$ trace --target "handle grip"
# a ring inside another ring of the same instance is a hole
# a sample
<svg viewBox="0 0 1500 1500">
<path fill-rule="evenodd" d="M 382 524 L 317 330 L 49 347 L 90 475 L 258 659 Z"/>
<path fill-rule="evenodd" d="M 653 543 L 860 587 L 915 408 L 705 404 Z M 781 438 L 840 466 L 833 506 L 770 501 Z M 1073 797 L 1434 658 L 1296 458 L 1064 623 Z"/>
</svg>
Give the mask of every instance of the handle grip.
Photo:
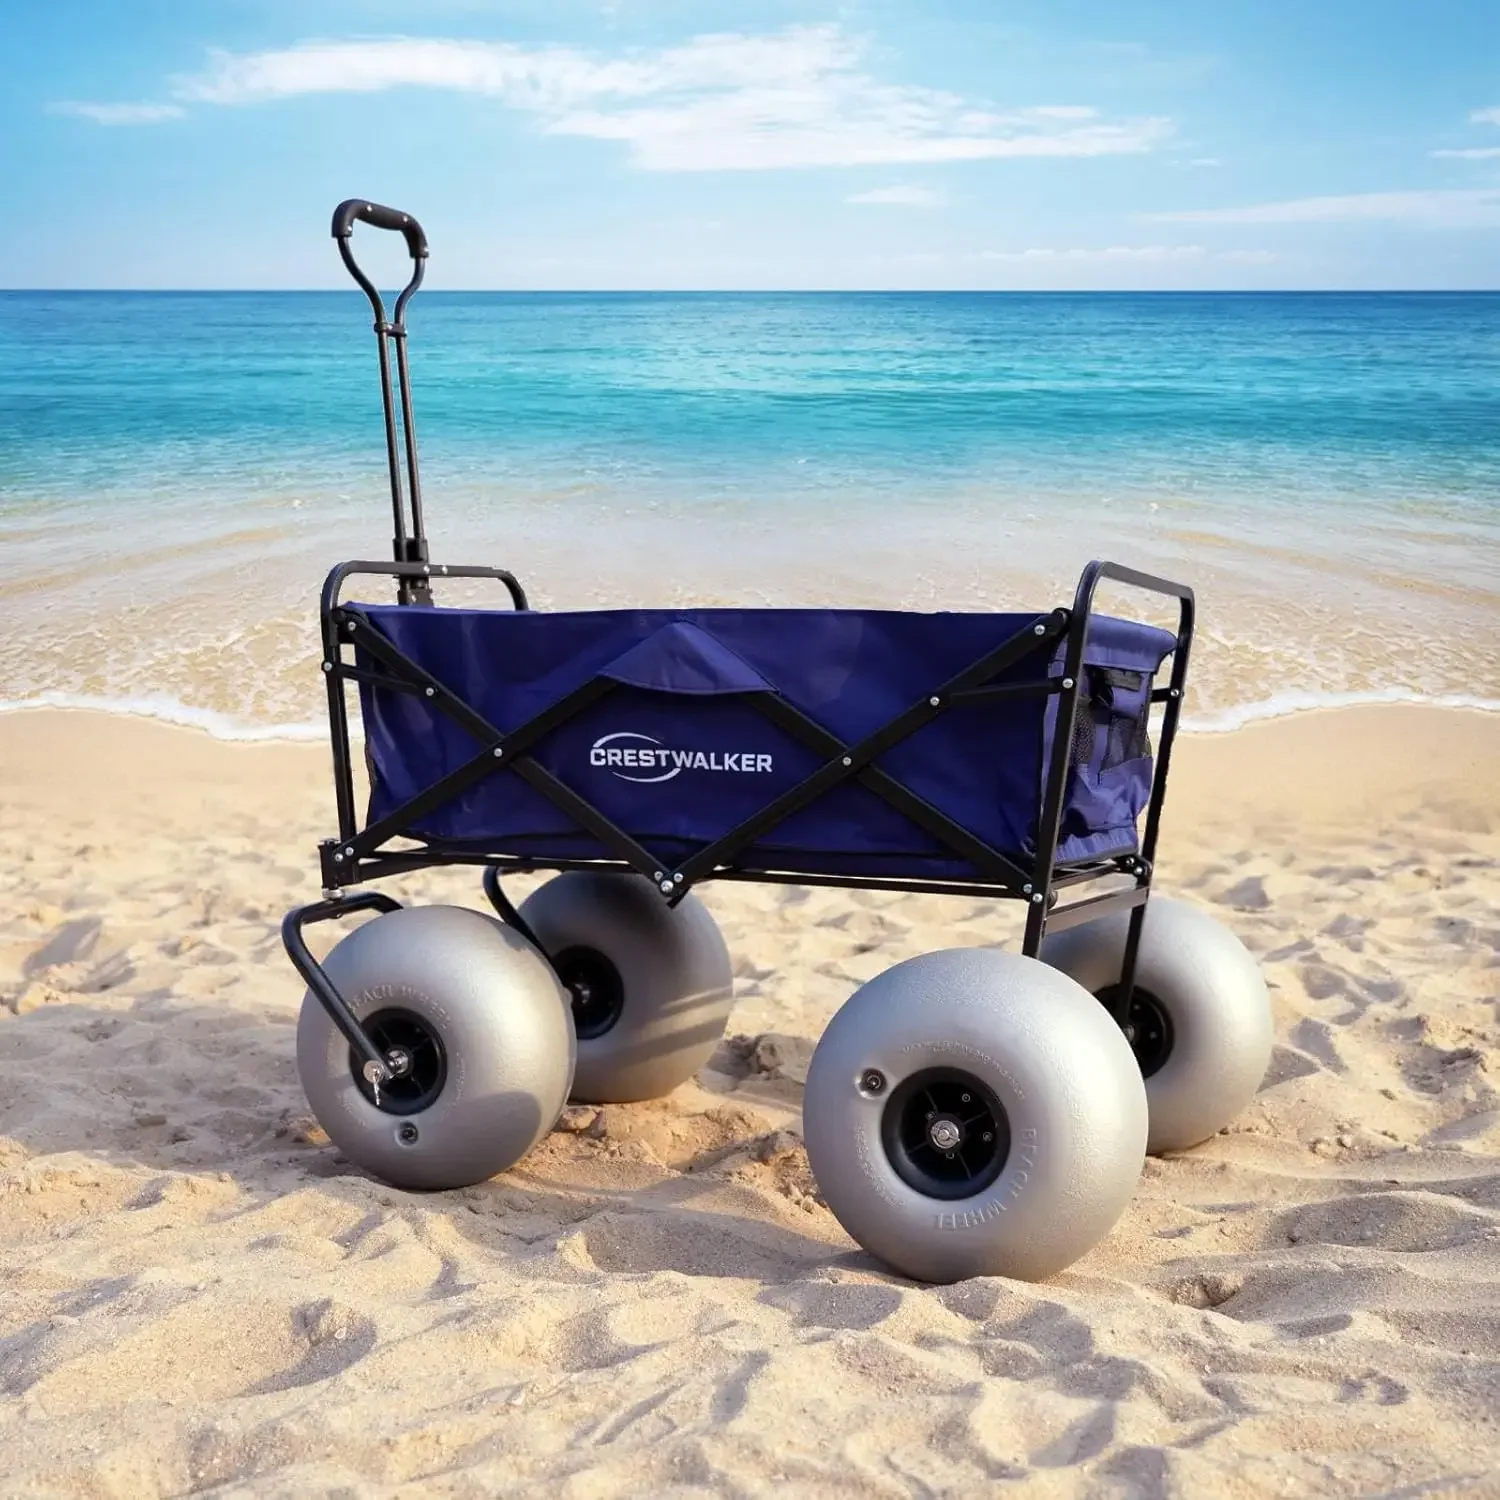
<svg viewBox="0 0 1500 1500">
<path fill-rule="evenodd" d="M 365 222 L 377 228 L 402 232 L 411 257 L 415 261 L 427 258 L 429 253 L 425 234 L 415 218 L 403 212 L 360 199 L 349 199 L 340 204 L 334 212 L 332 224 L 332 237 L 343 240 L 350 239 L 355 220 Z"/>
</svg>

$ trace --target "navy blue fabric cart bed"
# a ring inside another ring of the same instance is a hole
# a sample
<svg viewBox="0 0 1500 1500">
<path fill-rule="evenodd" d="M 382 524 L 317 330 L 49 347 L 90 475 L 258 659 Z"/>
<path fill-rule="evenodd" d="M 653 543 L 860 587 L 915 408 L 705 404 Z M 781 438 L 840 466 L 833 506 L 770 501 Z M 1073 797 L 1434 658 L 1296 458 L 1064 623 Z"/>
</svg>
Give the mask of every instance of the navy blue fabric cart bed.
<svg viewBox="0 0 1500 1500">
<path fill-rule="evenodd" d="M 630 610 L 556 613 L 350 604 L 391 647 L 505 735 L 592 687 L 596 694 L 527 748 L 530 758 L 670 868 L 721 839 L 814 775 L 825 757 L 765 709 L 779 699 L 849 746 L 863 740 L 1032 627 L 1036 615 L 787 609 Z M 872 762 L 986 846 L 1017 858 L 1034 856 L 1068 639 L 1050 634 L 1046 643 L 953 699 Z M 1095 614 L 1089 624 L 1056 857 L 1061 862 L 1114 856 L 1137 849 L 1137 820 L 1151 793 L 1152 763 L 1146 730 L 1153 676 L 1177 640 L 1166 630 Z M 977 880 L 988 874 L 863 784 L 844 779 L 733 853 L 734 869 L 903 878 Z M 378 684 L 380 660 L 360 651 L 362 710 L 372 787 L 368 822 L 378 824 L 473 759 L 484 744 L 425 694 Z M 490 773 L 407 823 L 404 832 L 436 848 L 472 848 L 539 861 L 608 859 L 617 854 L 521 776 Z"/>
</svg>

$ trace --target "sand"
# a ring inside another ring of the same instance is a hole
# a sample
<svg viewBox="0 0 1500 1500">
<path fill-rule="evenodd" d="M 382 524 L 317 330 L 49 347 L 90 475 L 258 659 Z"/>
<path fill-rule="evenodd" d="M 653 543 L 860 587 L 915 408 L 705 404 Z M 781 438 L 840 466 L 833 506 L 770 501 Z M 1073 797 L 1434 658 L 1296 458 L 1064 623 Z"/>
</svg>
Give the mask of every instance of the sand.
<svg viewBox="0 0 1500 1500">
<path fill-rule="evenodd" d="M 1500 716 L 1392 707 L 1322 713 L 1181 741 L 1161 855 L 1159 885 L 1218 914 L 1261 959 L 1273 990 L 1278 1047 L 1261 1095 L 1230 1128 L 1192 1152 L 1149 1162 L 1131 1206 L 1103 1244 L 1046 1284 L 984 1279 L 933 1289 L 890 1275 L 850 1242 L 818 1200 L 797 1135 L 802 1069 L 822 1025 L 858 983 L 897 959 L 942 946 L 1018 940 L 1014 909 L 962 899 L 746 887 L 707 889 L 737 962 L 731 1035 L 696 1082 L 661 1102 L 585 1112 L 504 1177 L 462 1192 L 409 1197 L 370 1180 L 338 1158 L 306 1112 L 292 1059 L 300 989 L 278 945 L 283 910 L 317 895 L 312 849 L 331 821 L 325 749 L 234 745 L 140 721 L 46 712 L 0 717 L 0 1492 L 65 1496 L 639 1494 L 1238 1496 L 1500 1494 Z M 473 875 L 444 872 L 392 885 L 406 899 L 483 903 Z"/>
</svg>

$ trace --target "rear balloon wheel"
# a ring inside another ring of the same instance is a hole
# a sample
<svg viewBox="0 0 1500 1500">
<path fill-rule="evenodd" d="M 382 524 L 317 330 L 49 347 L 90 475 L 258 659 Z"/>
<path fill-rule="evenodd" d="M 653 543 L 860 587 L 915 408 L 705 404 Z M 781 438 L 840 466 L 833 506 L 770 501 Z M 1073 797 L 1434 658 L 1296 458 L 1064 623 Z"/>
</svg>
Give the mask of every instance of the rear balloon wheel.
<svg viewBox="0 0 1500 1500">
<path fill-rule="evenodd" d="M 675 907 L 669 907 L 649 881 L 635 875 L 574 870 L 557 876 L 536 890 L 520 907 L 520 915 L 550 958 L 569 995 L 578 1047 L 572 1097 L 589 1102 L 633 1101 L 661 1096 L 691 1078 L 708 1059 L 724 1034 L 733 996 L 730 957 L 716 922 L 697 896 L 690 893 Z"/>
<path fill-rule="evenodd" d="M 1143 1075 L 1150 1114 L 1149 1150 L 1154 1153 L 1189 1148 L 1213 1135 L 1248 1106 L 1265 1077 L 1273 1050 L 1273 1024 L 1267 988 L 1257 962 L 1233 933 L 1203 910 L 1178 900 L 1152 894 L 1146 905 L 1126 1032 Z M 1041 961 L 1067 974 L 1108 1005 L 1117 991 L 1127 935 L 1128 914 L 1099 919 L 1046 938 L 1040 952 Z"/>
</svg>

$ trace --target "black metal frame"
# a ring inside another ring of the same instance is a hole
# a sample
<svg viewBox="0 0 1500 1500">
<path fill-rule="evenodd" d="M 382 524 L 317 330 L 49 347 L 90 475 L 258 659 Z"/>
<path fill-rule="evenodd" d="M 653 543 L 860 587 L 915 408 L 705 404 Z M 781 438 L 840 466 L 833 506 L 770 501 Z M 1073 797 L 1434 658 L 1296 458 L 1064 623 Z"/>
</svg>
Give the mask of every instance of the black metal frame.
<svg viewBox="0 0 1500 1500">
<path fill-rule="evenodd" d="M 732 830 L 675 863 L 664 863 L 528 753 L 544 737 L 617 687 L 599 677 L 505 734 L 398 649 L 341 590 L 352 576 L 394 577 L 399 605 L 430 605 L 433 577 L 488 579 L 504 585 L 514 609 L 528 608 L 522 585 L 504 568 L 431 565 L 423 523 L 405 344 L 404 307 L 421 282 L 427 241 L 411 216 L 352 199 L 333 216 L 341 256 L 375 309 L 395 533 L 393 562 L 350 561 L 331 570 L 321 596 L 321 622 L 339 836 L 320 845 L 324 900 L 288 914 L 282 936 L 290 959 L 364 1063 L 365 1079 L 376 1087 L 393 1072 L 302 939 L 304 926 L 368 910 L 391 911 L 398 904 L 379 892 L 344 892 L 356 883 L 441 865 L 483 865 L 487 895 L 503 920 L 531 937 L 500 885 L 502 871 L 598 869 L 640 873 L 674 906 L 698 883 L 714 879 L 1012 898 L 1028 904 L 1022 952 L 1035 958 L 1047 933 L 1122 910 L 1131 914 L 1120 982 L 1108 999 L 1112 1015 L 1126 1027 L 1145 906 L 1150 893 L 1162 806 L 1187 673 L 1196 607 L 1192 588 L 1109 562 L 1093 561 L 1083 571 L 1071 606 L 1044 614 L 856 744 L 846 743 L 772 690 L 746 693 L 743 699 L 822 758 L 819 768 Z M 1147 707 L 1165 705 L 1139 852 L 1061 864 L 1056 859 L 1095 592 L 1105 580 L 1177 600 L 1178 620 L 1169 685 L 1152 690 Z M 1057 695 L 1058 705 L 1039 800 L 1034 854 L 1029 862 L 990 847 L 876 765 L 878 757 L 941 713 L 979 697 Z M 781 822 L 845 780 L 859 782 L 980 872 L 975 880 L 845 876 L 737 867 L 735 857 Z M 377 822 L 361 828 L 357 816 L 346 692 L 351 683 L 420 695 L 474 738 L 478 750 L 470 760 Z M 567 859 L 425 843 L 411 830 L 422 817 L 487 775 L 516 774 L 610 851 L 613 858 Z M 379 294 L 353 260 L 349 240 L 354 219 L 405 233 L 415 269 L 388 323 Z M 394 345 L 412 519 L 407 531 L 388 348 Z M 996 683 L 995 677 L 1029 658 L 1039 658 L 1043 672 L 1037 681 Z M 1061 892 L 1110 877 L 1129 883 L 1059 905 Z M 1059 642 L 1065 642 L 1061 675 L 1046 675 Z M 417 840 L 419 848 L 392 849 L 393 839 Z M 350 648 L 362 650 L 370 666 L 345 657 Z"/>
</svg>

